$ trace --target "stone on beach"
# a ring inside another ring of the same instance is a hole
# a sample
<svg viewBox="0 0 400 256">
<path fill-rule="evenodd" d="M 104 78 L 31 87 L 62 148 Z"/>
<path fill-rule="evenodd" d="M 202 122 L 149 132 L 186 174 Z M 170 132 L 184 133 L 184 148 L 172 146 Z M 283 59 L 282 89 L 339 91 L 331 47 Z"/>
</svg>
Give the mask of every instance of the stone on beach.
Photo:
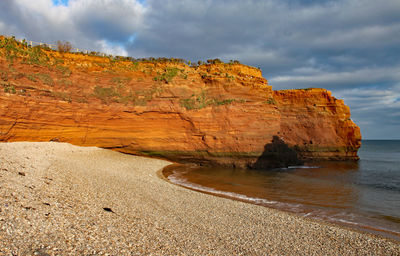
<svg viewBox="0 0 400 256">
<path fill-rule="evenodd" d="M 90 254 L 135 255 L 312 255 L 400 255 L 400 244 L 395 241 L 312 220 L 276 210 L 188 190 L 170 183 L 158 176 L 158 171 L 171 163 L 162 160 L 139 157 L 92 147 L 85 148 L 63 143 L 21 143 L 0 143 L 0 254 L 11 255 L 86 255 Z M 18 175 L 25 165 L 25 176 Z"/>
</svg>

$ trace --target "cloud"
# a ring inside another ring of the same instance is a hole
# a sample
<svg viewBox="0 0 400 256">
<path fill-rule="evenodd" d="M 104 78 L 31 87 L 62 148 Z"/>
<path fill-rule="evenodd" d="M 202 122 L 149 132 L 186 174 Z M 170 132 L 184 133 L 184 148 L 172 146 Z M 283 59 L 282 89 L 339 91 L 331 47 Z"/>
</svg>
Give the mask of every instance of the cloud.
<svg viewBox="0 0 400 256">
<path fill-rule="evenodd" d="M 75 47 L 120 55 L 129 55 L 135 57 L 176 57 L 194 61 L 218 58 L 226 61 L 237 59 L 243 63 L 261 68 L 265 76 L 276 89 L 292 88 L 321 87 L 330 89 L 335 96 L 343 97 L 350 106 L 355 118 L 369 137 L 377 137 L 377 131 L 382 130 L 377 119 L 372 118 L 369 113 L 387 118 L 390 122 L 379 121 L 391 131 L 400 119 L 397 108 L 398 102 L 391 95 L 399 95 L 400 70 L 400 1 L 396 0 L 377 1 L 373 0 L 243 0 L 239 1 L 229 0 L 161 0 L 56 0 L 56 4 L 51 0 L 0 0 L 0 33 L 50 43 L 60 40 L 71 41 Z M 369 109 L 367 97 L 364 93 L 370 93 L 369 101 L 374 102 Z"/>
<path fill-rule="evenodd" d="M 145 10 L 140 2 L 133 0 L 91 0 L 81 1 L 76 0 L 74 1 L 70 1 L 68 8 L 70 19 L 74 20 L 74 27 L 84 36 L 89 38 L 102 39 L 115 42 L 126 42 L 132 34 L 134 34 L 139 28 L 142 23 L 141 18 Z"/>
<path fill-rule="evenodd" d="M 116 56 L 128 56 L 128 54 L 123 44 L 114 44 L 110 43 L 105 40 L 100 40 L 94 43 L 99 46 L 97 46 L 100 50 L 100 52 L 107 53 Z"/>
<path fill-rule="evenodd" d="M 333 72 L 329 72 L 322 70 L 310 68 L 304 68 L 294 69 L 291 75 L 273 77 L 270 81 L 271 84 L 278 84 L 280 88 L 289 88 L 294 86 L 299 87 L 324 87 L 330 89 L 339 89 L 345 87 L 375 85 L 383 82 L 387 83 L 388 82 L 394 83 L 400 80 L 400 67 L 396 66 L 397 67 L 375 67 L 345 71 Z"/>
<path fill-rule="evenodd" d="M 356 123 L 362 127 L 362 133 L 364 137 L 372 139 L 394 139 L 392 138 L 400 139 L 399 129 L 400 127 L 400 84 L 395 84 L 397 85 L 386 87 L 356 88 L 340 90 L 336 92 L 336 96 L 343 99 L 351 108 L 352 118 Z"/>
<path fill-rule="evenodd" d="M 139 1 L 133 0 L 70 0 L 67 5 L 59 3 L 55 4 L 50 0 L 4 0 L 0 2 L 1 16 L 0 21 L 8 28 L 0 30 L 1 33 L 40 42 L 50 43 L 54 43 L 59 40 L 65 41 L 69 41 L 76 47 L 83 49 L 94 50 L 98 51 L 115 49 L 116 48 L 109 45 L 116 44 L 122 45 L 129 43 L 129 38 L 138 31 L 143 22 L 142 18 L 145 12 L 145 7 Z M 126 54 L 125 46 L 116 52 L 122 52 Z"/>
</svg>

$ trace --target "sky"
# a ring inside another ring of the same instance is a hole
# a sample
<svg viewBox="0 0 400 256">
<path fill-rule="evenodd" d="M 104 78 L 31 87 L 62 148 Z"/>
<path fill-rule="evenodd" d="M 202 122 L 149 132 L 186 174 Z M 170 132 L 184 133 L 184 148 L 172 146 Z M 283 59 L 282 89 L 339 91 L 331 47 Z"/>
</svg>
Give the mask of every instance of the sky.
<svg viewBox="0 0 400 256">
<path fill-rule="evenodd" d="M 139 58 L 144 57 L 175 57 L 193 61 L 219 58 L 224 61 L 238 60 L 245 64 L 261 68 L 264 76 L 275 90 L 283 89 L 316 87 L 329 89 L 335 97 L 342 99 L 350 106 L 353 121 L 360 127 L 364 139 L 400 139 L 400 0 L 189 0 L 0 0 L 0 33 L 39 42 L 54 43 L 59 40 L 71 42 L 77 48 Z"/>
</svg>

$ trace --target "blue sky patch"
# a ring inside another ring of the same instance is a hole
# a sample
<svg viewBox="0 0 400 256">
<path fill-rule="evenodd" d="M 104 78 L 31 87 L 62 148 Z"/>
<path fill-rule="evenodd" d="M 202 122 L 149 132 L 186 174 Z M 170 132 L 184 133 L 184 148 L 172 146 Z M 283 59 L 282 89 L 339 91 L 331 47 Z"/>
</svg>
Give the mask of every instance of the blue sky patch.
<svg viewBox="0 0 400 256">
<path fill-rule="evenodd" d="M 70 0 L 52 0 L 53 4 L 57 6 L 62 5 L 67 6 L 69 1 Z"/>
</svg>

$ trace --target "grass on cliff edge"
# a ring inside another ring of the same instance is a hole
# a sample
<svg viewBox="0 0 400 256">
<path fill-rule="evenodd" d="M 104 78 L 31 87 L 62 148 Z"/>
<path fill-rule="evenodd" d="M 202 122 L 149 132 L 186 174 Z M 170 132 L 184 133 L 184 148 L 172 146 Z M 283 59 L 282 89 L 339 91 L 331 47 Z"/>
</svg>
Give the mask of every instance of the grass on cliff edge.
<svg viewBox="0 0 400 256">
<path fill-rule="evenodd" d="M 205 62 L 200 60 L 196 62 L 179 58 L 168 58 L 162 57 L 156 58 L 152 57 L 144 58 L 135 58 L 131 57 L 107 55 L 103 53 L 93 51 L 81 52 L 72 52 L 72 45 L 68 42 L 62 42 L 58 41 L 57 44 L 58 49 L 54 50 L 45 44 L 32 47 L 28 45 L 28 42 L 24 38 L 21 42 L 16 40 L 15 37 L 0 36 L 0 48 L 4 49 L 4 53 L 8 60 L 12 62 L 17 57 L 21 57 L 25 59 L 26 63 L 33 64 L 43 65 L 49 62 L 49 57 L 44 51 L 53 52 L 57 51 L 61 53 L 70 53 L 91 56 L 102 57 L 110 59 L 111 63 L 121 61 L 128 61 L 133 63 L 133 69 L 137 69 L 138 62 L 157 63 L 170 63 L 174 64 L 183 63 L 191 67 L 196 67 L 208 64 L 242 64 L 237 60 L 231 60 L 227 63 L 225 63 L 219 59 L 209 59 Z M 167 75 L 159 79 L 168 80 L 176 71 L 172 70 L 167 72 Z"/>
<path fill-rule="evenodd" d="M 73 84 L 67 78 L 71 76 L 72 72 L 68 67 L 63 66 L 64 60 L 58 59 L 49 53 L 56 51 L 44 45 L 32 47 L 28 45 L 26 41 L 19 42 L 13 37 L 8 37 L 0 36 L 0 55 L 5 56 L 11 66 L 16 58 L 22 59 L 22 63 L 33 65 L 37 65 L 44 66 L 62 75 L 63 79 L 59 80 L 46 73 L 24 74 L 27 79 L 33 82 L 41 81 L 42 83 L 53 87 L 57 84 L 61 85 L 65 88 Z M 130 81 L 116 77 L 112 79 L 111 83 L 117 86 L 96 86 L 93 91 L 93 96 L 99 99 L 104 103 L 117 102 L 126 104 L 130 103 L 134 105 L 145 105 L 159 94 L 159 88 L 134 92 L 131 91 L 127 92 L 123 90 L 124 84 Z M 203 90 L 198 94 L 193 94 L 190 98 L 181 99 L 179 102 L 182 107 L 188 110 L 196 110 L 211 106 L 215 106 L 228 105 L 234 102 L 245 102 L 245 100 L 237 99 L 223 99 L 209 98 Z M 192 67 L 196 67 L 207 64 L 227 64 L 217 59 L 210 59 L 206 62 L 198 61 L 197 64 L 182 59 L 170 58 L 149 58 L 135 59 L 131 57 L 112 56 L 110 55 L 105 57 L 111 60 L 111 66 L 114 62 L 121 61 L 131 61 L 133 69 L 138 69 L 139 62 L 162 63 L 186 63 Z M 159 73 L 152 80 L 168 83 L 171 83 L 175 77 L 179 76 L 186 80 L 188 75 L 183 70 L 176 67 L 166 67 L 164 73 Z M 72 95 L 55 91 L 45 95 L 63 99 L 72 102 Z M 16 87 L 8 85 L 3 87 L 5 92 L 14 93 Z M 68 47 L 59 47 L 59 53 L 70 52 L 71 48 L 69 44 Z M 91 56 L 98 56 L 101 54 L 93 52 L 85 54 L 80 52 L 72 54 L 79 54 Z M 228 63 L 229 64 L 240 64 L 240 62 L 235 60 Z M 8 76 L 3 71 L 2 77 Z M 152 69 L 148 71 L 152 74 Z"/>
</svg>

